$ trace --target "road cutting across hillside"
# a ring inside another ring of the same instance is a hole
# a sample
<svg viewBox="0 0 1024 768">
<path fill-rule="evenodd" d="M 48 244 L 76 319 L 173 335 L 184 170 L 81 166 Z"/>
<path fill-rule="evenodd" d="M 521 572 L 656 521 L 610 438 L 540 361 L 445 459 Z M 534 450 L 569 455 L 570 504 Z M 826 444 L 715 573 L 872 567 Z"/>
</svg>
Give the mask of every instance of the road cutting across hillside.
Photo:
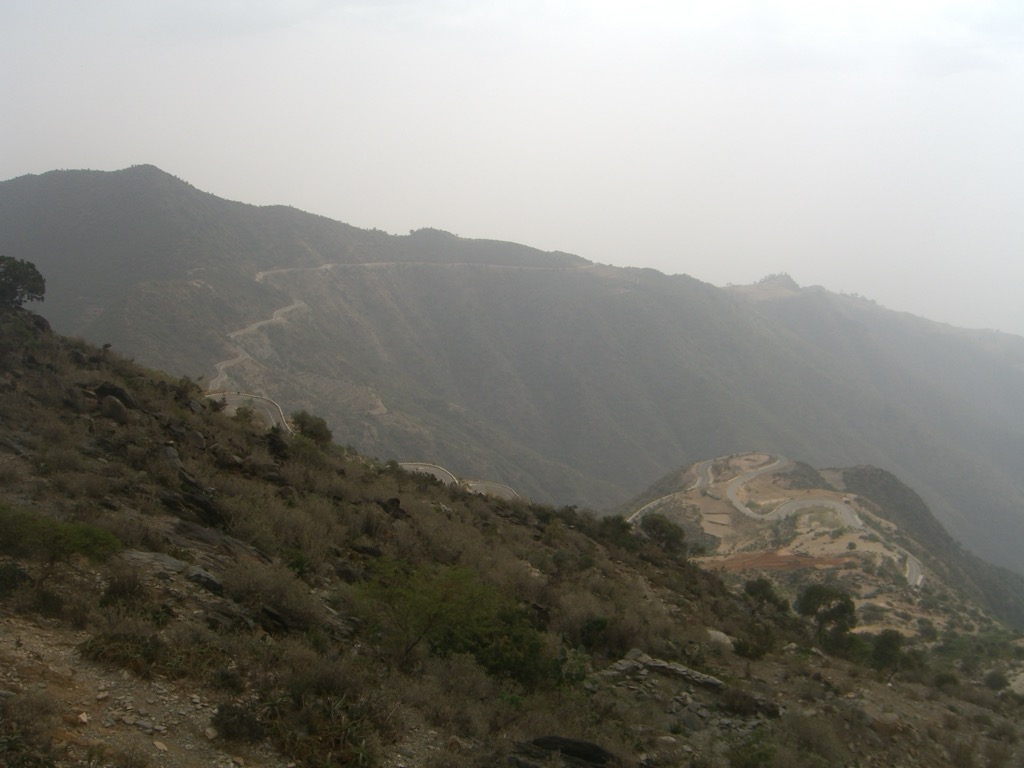
<svg viewBox="0 0 1024 768">
<path fill-rule="evenodd" d="M 833 498 L 813 497 L 786 500 L 771 511 L 763 513 L 752 510 L 740 499 L 740 492 L 743 487 L 758 477 L 777 472 L 791 466 L 793 462 L 785 457 L 762 454 L 768 462 L 758 467 L 740 472 L 725 483 L 725 495 L 734 510 L 747 518 L 761 522 L 776 522 L 808 510 L 823 509 L 835 514 L 841 528 L 847 528 L 854 531 L 865 531 L 866 525 L 854 509 L 847 503 Z M 687 489 L 663 496 L 648 503 L 627 517 L 628 522 L 636 523 L 646 514 L 650 514 L 674 501 L 680 500 L 697 490 L 703 497 L 714 484 L 711 473 L 715 463 L 725 460 L 757 458 L 757 453 L 749 456 L 728 456 L 701 462 L 694 467 L 695 480 Z M 924 578 L 922 565 L 919 560 L 902 547 L 891 545 L 903 558 L 904 574 L 909 585 L 919 587 Z M 708 517 L 702 509 L 702 515 L 707 521 Z"/>
</svg>

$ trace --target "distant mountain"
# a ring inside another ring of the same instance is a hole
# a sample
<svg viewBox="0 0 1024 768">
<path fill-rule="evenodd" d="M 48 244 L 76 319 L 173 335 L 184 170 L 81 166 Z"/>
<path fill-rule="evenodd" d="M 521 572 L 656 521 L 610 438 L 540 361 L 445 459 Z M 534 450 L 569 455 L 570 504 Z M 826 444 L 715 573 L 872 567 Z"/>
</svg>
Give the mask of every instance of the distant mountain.
<svg viewBox="0 0 1024 768">
<path fill-rule="evenodd" d="M 306 408 L 326 417 L 339 440 L 386 459 L 435 461 L 464 477 L 501 481 L 539 500 L 611 509 L 672 468 L 709 456 L 756 450 L 784 454 L 821 466 L 877 465 L 891 469 L 919 493 L 954 537 L 995 563 L 1019 570 L 1024 515 L 1024 339 L 1000 333 L 966 331 L 882 308 L 866 300 L 803 287 L 781 277 L 743 288 L 719 289 L 686 276 L 597 265 L 574 256 L 425 229 L 403 237 L 363 230 L 284 207 L 259 208 L 216 198 L 148 165 L 117 172 L 55 172 L 0 182 L 0 253 L 34 261 L 47 279 L 47 300 L 39 309 L 60 331 L 111 344 L 148 364 L 186 373 L 229 389 L 270 394 L 290 409 Z"/>
</svg>

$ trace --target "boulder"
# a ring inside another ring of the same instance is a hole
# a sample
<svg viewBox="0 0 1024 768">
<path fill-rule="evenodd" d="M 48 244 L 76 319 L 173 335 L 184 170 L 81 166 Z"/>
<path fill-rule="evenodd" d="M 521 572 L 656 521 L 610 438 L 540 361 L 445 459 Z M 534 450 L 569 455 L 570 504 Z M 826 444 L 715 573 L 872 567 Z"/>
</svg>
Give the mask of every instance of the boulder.
<svg viewBox="0 0 1024 768">
<path fill-rule="evenodd" d="M 731 652 L 735 649 L 733 639 L 723 632 L 712 629 L 706 629 L 709 645 L 721 652 Z"/>
<path fill-rule="evenodd" d="M 219 580 L 207 571 L 197 566 L 191 565 L 185 571 L 185 577 L 190 581 L 202 587 L 208 591 L 218 596 L 223 595 L 224 590 L 223 586 Z"/>
<path fill-rule="evenodd" d="M 86 386 L 86 388 L 92 391 L 98 399 L 102 401 L 105 397 L 110 396 L 117 398 L 126 408 L 135 409 L 138 407 L 137 403 L 133 395 L 123 388 L 111 382 L 104 381 L 98 384 Z"/>
<path fill-rule="evenodd" d="M 614 754 L 594 743 L 576 739 L 557 736 L 544 736 L 525 742 L 520 742 L 515 745 L 515 750 L 508 763 L 519 768 L 530 768 L 555 765 L 576 768 L 588 768 L 592 766 L 617 766 L 622 764 Z"/>
<path fill-rule="evenodd" d="M 191 447 L 199 451 L 204 451 L 206 448 L 206 441 L 203 435 L 199 432 L 195 430 L 191 430 L 186 435 L 186 440 Z"/>
<path fill-rule="evenodd" d="M 128 410 L 122 401 L 118 398 L 112 395 L 105 395 L 100 402 L 100 411 L 103 416 L 111 419 L 121 424 L 128 424 Z"/>
<path fill-rule="evenodd" d="M 223 513 L 209 497 L 199 493 L 187 493 L 165 492 L 160 497 L 165 506 L 175 514 L 183 519 L 213 527 L 223 527 L 226 523 L 226 518 Z"/>
<path fill-rule="evenodd" d="M 680 678 L 697 685 L 714 689 L 722 689 L 725 684 L 718 678 L 699 672 L 679 663 L 654 658 L 638 649 L 631 649 L 624 658 L 614 663 L 600 673 L 605 676 L 626 675 L 644 671 Z"/>
</svg>

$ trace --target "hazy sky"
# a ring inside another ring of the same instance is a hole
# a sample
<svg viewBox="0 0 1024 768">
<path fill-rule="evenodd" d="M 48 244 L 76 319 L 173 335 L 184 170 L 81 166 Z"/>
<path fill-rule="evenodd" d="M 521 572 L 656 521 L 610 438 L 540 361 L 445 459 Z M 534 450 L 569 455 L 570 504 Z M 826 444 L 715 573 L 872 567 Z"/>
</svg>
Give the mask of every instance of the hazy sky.
<svg viewBox="0 0 1024 768">
<path fill-rule="evenodd" d="M 219 196 L 257 204 L 284 203 L 350 223 L 400 233 L 426 226 L 578 254 L 594 261 L 686 273 L 715 284 L 751 282 L 769 273 L 788 272 L 799 282 L 867 296 L 887 306 L 970 327 L 992 327 L 1024 335 L 1024 2 L 943 2 L 939 0 L 767 0 L 763 2 L 624 0 L 89 0 L 0 0 L 0 179 L 61 168 L 115 169 L 148 162 Z"/>
</svg>

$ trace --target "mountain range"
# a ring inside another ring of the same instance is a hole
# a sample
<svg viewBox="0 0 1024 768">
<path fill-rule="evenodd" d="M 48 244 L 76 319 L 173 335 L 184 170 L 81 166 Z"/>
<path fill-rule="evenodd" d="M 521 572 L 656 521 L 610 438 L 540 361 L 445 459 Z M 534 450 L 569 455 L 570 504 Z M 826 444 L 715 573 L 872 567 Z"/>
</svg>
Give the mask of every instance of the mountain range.
<svg viewBox="0 0 1024 768">
<path fill-rule="evenodd" d="M 1024 338 L 991 331 L 968 331 L 883 308 L 866 299 L 799 285 L 780 275 L 751 286 L 719 288 L 685 276 L 595 264 L 577 256 L 424 229 L 402 236 L 358 228 L 286 207 L 256 207 L 221 199 L 148 165 L 116 172 L 58 171 L 0 182 L 0 253 L 34 262 L 47 280 L 47 299 L 38 309 L 59 331 L 111 346 L 147 365 L 180 372 L 215 388 L 272 396 L 287 410 L 307 409 L 325 417 L 339 441 L 385 459 L 438 462 L 463 477 L 495 479 L 541 501 L 607 510 L 619 506 L 666 473 L 707 457 L 752 451 L 782 454 L 818 467 L 876 465 L 894 473 L 916 490 L 956 540 L 991 561 L 1021 572 L 1019 550 L 1024 531 Z"/>
</svg>

